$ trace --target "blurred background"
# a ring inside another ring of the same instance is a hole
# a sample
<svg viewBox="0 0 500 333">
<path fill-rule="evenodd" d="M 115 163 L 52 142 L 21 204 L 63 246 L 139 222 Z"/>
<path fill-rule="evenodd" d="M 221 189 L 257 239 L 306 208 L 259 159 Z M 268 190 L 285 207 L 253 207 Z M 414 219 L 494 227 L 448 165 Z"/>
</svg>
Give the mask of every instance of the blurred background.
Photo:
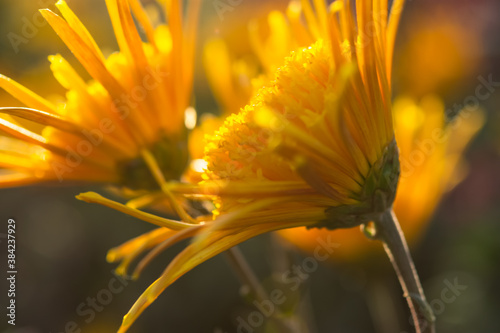
<svg viewBox="0 0 500 333">
<path fill-rule="evenodd" d="M 155 260 L 138 281 L 117 280 L 105 258 L 107 250 L 151 229 L 150 225 L 112 210 L 75 200 L 75 195 L 90 190 L 104 193 L 99 186 L 40 186 L 0 190 L 0 267 L 5 268 L 7 219 L 14 218 L 17 226 L 17 315 L 15 327 L 8 326 L 3 313 L 0 330 L 11 333 L 112 332 L 116 330 L 123 316 L 141 293 L 157 278 L 167 264 L 184 245 L 175 246 Z M 419 226 L 418 240 L 413 241 L 412 252 L 428 299 L 436 312 L 438 333 L 500 332 L 500 288 L 500 154 L 500 88 L 498 84 L 480 104 L 486 115 L 486 122 L 465 152 L 467 168 L 461 183 L 445 194 L 434 213 Z M 341 236 L 335 239 L 335 249 L 326 261 L 309 267 L 311 255 L 276 235 L 263 235 L 240 246 L 265 287 L 284 291 L 288 299 L 283 308 L 292 316 L 301 316 L 312 332 L 413 332 L 409 313 L 395 275 L 379 244 L 353 255 Z M 417 99 L 430 94 L 440 95 L 450 119 L 454 116 L 456 105 L 463 105 L 482 82 L 480 78 L 500 83 L 500 2 L 492 0 L 409 1 L 404 11 L 396 48 L 394 70 L 394 91 Z M 174 284 L 142 315 L 129 332 L 273 332 L 270 323 L 251 330 L 241 328 L 241 320 L 249 321 L 255 308 L 242 295 L 240 284 L 223 256 L 218 256 L 193 270 Z M 51 76 L 47 55 L 58 53 L 74 60 L 67 49 L 47 24 L 33 24 L 38 7 L 51 7 L 51 1 L 1 1 L 0 7 L 0 72 L 17 80 L 41 95 L 56 99 L 65 92 Z M 216 4 L 231 2 L 223 0 L 204 2 L 200 36 L 200 45 L 210 38 L 242 39 L 234 51 L 237 56 L 246 53 L 247 25 L 251 16 L 264 17 L 270 8 L 286 8 L 286 1 L 243 1 L 221 13 Z M 104 0 L 73 0 L 68 2 L 107 54 L 117 49 Z M 210 92 L 200 59 L 198 60 L 195 93 L 198 113 L 218 112 L 216 103 Z M 20 104 L 0 91 L 0 106 L 11 106 Z M 1 300 L 6 299 L 6 279 L 0 279 Z M 298 274 L 292 269 L 302 265 L 308 274 Z M 283 276 L 293 279 L 284 283 Z"/>
</svg>

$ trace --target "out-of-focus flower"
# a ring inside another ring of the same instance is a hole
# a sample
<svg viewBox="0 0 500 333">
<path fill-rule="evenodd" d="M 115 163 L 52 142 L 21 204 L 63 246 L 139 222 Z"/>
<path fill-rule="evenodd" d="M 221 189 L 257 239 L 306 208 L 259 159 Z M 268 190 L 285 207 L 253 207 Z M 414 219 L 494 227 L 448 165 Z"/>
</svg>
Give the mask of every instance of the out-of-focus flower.
<svg viewBox="0 0 500 333">
<path fill-rule="evenodd" d="M 392 206 L 399 173 L 399 165 L 392 120 L 390 77 L 393 47 L 403 1 L 395 1 L 389 14 L 387 1 L 363 1 L 357 3 L 355 15 L 349 1 L 337 1 L 329 7 L 318 1 L 314 11 L 309 1 L 303 1 L 307 29 L 297 20 L 294 26 L 311 32 L 313 43 L 290 54 L 275 74 L 275 79 L 261 89 L 244 109 L 226 119 L 224 125 L 212 136 L 205 150 L 206 170 L 203 183 L 196 185 L 170 183 L 165 185 L 171 192 L 200 200 L 212 199 L 215 203 L 214 220 L 209 217 L 200 217 L 198 225 L 162 219 L 116 203 L 90 193 L 80 195 L 80 199 L 112 207 L 174 231 L 158 229 L 110 252 L 111 260 L 122 259 L 125 266 L 140 253 L 153 247 L 149 259 L 167 247 L 185 238 L 196 236 L 194 242 L 181 252 L 168 266 L 162 276 L 147 289 L 124 318 L 120 332 L 125 332 L 143 311 L 171 284 L 188 271 L 212 257 L 254 236 L 276 230 L 300 226 L 338 228 L 357 226 L 370 221 L 373 214 L 381 214 Z"/>
<path fill-rule="evenodd" d="M 301 13 L 309 9 L 298 1 L 291 1 L 285 13 L 275 10 L 268 15 L 266 20 L 251 20 L 248 26 L 248 37 L 240 37 L 240 45 L 244 40 L 248 45 L 244 47 L 233 47 L 234 38 L 218 37 L 208 42 L 204 49 L 204 57 L 205 69 L 213 92 L 226 114 L 236 112 L 245 105 L 255 91 L 272 78 L 272 71 L 282 65 L 284 57 L 290 52 L 298 48 L 310 45 L 314 39 L 314 29 L 302 27 L 300 23 Z M 394 73 L 395 81 L 395 89 L 398 94 L 419 98 L 429 94 L 443 95 L 455 88 L 466 78 L 472 75 L 478 65 L 477 57 L 483 52 L 478 29 L 463 24 L 462 17 L 454 14 L 445 6 L 432 6 L 438 8 L 429 13 L 431 9 L 427 5 L 425 14 L 420 11 L 409 12 L 405 26 L 409 27 L 397 48 L 399 55 Z M 248 51 L 242 54 L 242 48 Z"/>
<path fill-rule="evenodd" d="M 204 50 L 204 67 L 211 87 L 225 115 L 237 112 L 244 106 L 258 89 L 274 78 L 274 71 L 283 64 L 284 60 L 290 52 L 302 47 L 306 47 L 310 45 L 323 34 L 328 32 L 318 30 L 317 22 L 313 25 L 303 25 L 301 20 L 304 10 L 309 16 L 313 15 L 311 6 L 308 2 L 290 1 L 285 14 L 277 10 L 273 10 L 263 19 L 254 18 L 250 21 L 247 32 L 248 36 L 243 36 L 239 39 L 249 44 L 247 48 L 250 52 L 239 57 L 235 55 L 233 43 L 229 43 L 223 37 L 215 38 L 206 43 Z"/>
<path fill-rule="evenodd" d="M 206 43 L 203 53 L 203 61 L 206 74 L 215 96 L 223 112 L 223 115 L 227 115 L 237 111 L 247 103 L 253 91 L 251 80 L 259 75 L 257 63 L 250 58 L 244 59 L 233 59 L 227 44 L 221 39 L 213 39 Z"/>
<path fill-rule="evenodd" d="M 38 95 L 16 82 L 4 76 L 0 76 L 0 86 L 28 107 L 0 108 L 0 112 L 18 118 L 23 118 L 44 126 L 39 133 L 4 118 L 0 119 L 0 129 L 10 135 L 2 137 L 0 166 L 9 170 L 0 177 L 0 187 L 23 185 L 44 181 L 62 180 L 111 183 L 135 189 L 158 187 L 149 167 L 153 163 L 167 179 L 178 179 L 183 172 L 188 161 L 184 115 L 191 99 L 196 18 L 199 7 L 199 1 L 189 7 L 185 26 L 181 23 L 182 7 L 180 1 L 169 1 L 165 6 L 165 12 L 170 24 L 154 26 L 138 0 L 110 0 L 106 2 L 120 50 L 106 59 L 88 31 L 63 0 L 56 3 L 62 17 L 49 10 L 41 10 L 42 14 L 91 76 L 93 80 L 86 82 L 61 55 L 49 56 L 54 76 L 67 91 L 65 103 L 54 103 Z M 133 16 L 144 31 L 148 42 L 142 41 Z"/>
<path fill-rule="evenodd" d="M 424 231 L 430 217 L 444 194 L 451 189 L 463 178 L 466 168 L 463 158 L 463 150 L 481 127 L 483 123 L 483 113 L 479 110 L 474 110 L 465 118 L 466 112 L 458 115 L 456 120 L 450 123 L 446 120 L 443 103 L 436 96 L 427 96 L 418 103 L 408 97 L 401 97 L 395 100 L 393 108 L 395 119 L 395 129 L 396 139 L 400 151 L 401 173 L 400 180 L 394 205 L 394 211 L 400 220 L 409 244 L 415 243 Z M 279 231 L 280 235 L 303 250 L 311 253 L 317 246 L 319 237 L 328 237 L 331 241 L 341 245 L 336 252 L 330 259 L 334 260 L 347 259 L 345 260 L 362 259 L 380 251 L 378 244 L 366 241 L 366 237 L 356 229 L 347 229 L 331 231 L 324 229 L 315 229 L 296 228 Z"/>
<path fill-rule="evenodd" d="M 437 94 L 445 96 L 460 88 L 464 81 L 472 77 L 479 66 L 478 60 L 483 50 L 479 28 L 465 22 L 462 17 L 454 13 L 454 8 L 448 8 L 444 5 L 432 4 L 438 9 L 433 9 L 428 6 L 423 10 L 410 11 L 405 30 L 400 40 L 398 61 L 395 63 L 394 80 L 398 93 L 420 98 L 428 94 Z"/>
</svg>

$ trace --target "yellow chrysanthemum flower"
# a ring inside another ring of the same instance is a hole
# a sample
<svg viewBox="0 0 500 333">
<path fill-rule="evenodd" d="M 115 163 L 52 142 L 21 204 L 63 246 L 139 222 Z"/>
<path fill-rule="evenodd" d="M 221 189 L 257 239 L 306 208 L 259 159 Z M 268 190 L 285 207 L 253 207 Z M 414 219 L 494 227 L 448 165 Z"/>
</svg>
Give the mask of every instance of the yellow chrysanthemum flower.
<svg viewBox="0 0 500 333">
<path fill-rule="evenodd" d="M 214 183 L 223 189 L 228 181 L 228 187 L 242 189 L 242 196 L 247 200 L 260 199 L 259 190 L 274 200 L 271 211 L 289 211 L 290 202 L 295 202 L 311 214 L 310 222 L 329 219 L 326 208 L 343 205 L 372 211 L 372 197 L 377 189 L 390 205 L 397 177 L 398 163 L 392 127 L 392 115 L 390 107 L 390 89 L 386 77 L 385 64 L 378 68 L 374 59 L 370 66 L 355 68 L 349 61 L 359 55 L 337 49 L 320 40 L 310 47 L 293 53 L 279 70 L 271 86 L 263 88 L 240 113 L 229 117 L 208 143 L 206 148 L 207 170 L 205 176 L 208 184 Z M 239 209 L 242 201 L 231 194 L 226 197 L 221 189 L 218 213 Z M 373 78 L 384 76 L 380 84 L 376 81 L 366 82 L 369 76 Z M 371 108 L 360 104 L 359 100 L 370 101 Z M 384 177 L 383 172 L 388 172 L 393 179 Z M 376 62 L 383 64 L 385 57 Z M 368 185 L 367 178 L 374 182 Z"/>
<path fill-rule="evenodd" d="M 308 6 L 304 12 L 310 29 L 316 32 L 314 43 L 289 54 L 282 66 L 276 69 L 275 79 L 259 90 L 252 100 L 240 113 L 230 116 L 209 141 L 205 151 L 206 171 L 201 185 L 165 184 L 166 188 L 173 193 L 197 200 L 213 199 L 216 205 L 215 218 L 200 216 L 196 225 L 164 219 L 111 201 L 92 193 L 81 194 L 78 198 L 111 207 L 162 227 L 110 251 L 108 259 L 112 261 L 123 261 L 119 268 L 122 272 L 127 269 L 131 261 L 144 251 L 153 249 L 139 265 L 135 275 L 159 252 L 184 238 L 195 237 L 194 241 L 173 260 L 159 279 L 152 284 L 137 301 L 125 317 L 119 332 L 125 332 L 136 319 L 167 287 L 192 268 L 214 256 L 254 236 L 276 230 L 300 226 L 338 228 L 357 226 L 370 221 L 391 208 L 398 179 L 399 165 L 392 122 L 390 72 L 394 41 L 403 1 L 395 1 L 389 14 L 387 1 L 357 1 L 355 16 L 349 1 L 336 1 L 328 9 L 322 1 L 315 2 L 315 14 L 308 1 L 303 1 Z"/>
<path fill-rule="evenodd" d="M 155 188 L 158 178 L 175 179 L 181 175 L 188 161 L 184 115 L 191 102 L 196 18 L 199 7 L 199 0 L 189 7 L 185 27 L 181 19 L 183 11 L 181 1 L 170 1 L 165 3 L 165 15 L 168 19 L 168 25 L 153 25 L 139 0 L 107 0 L 106 2 L 120 50 L 106 58 L 86 28 L 63 0 L 59 0 L 56 5 L 62 17 L 47 9 L 41 10 L 42 14 L 92 78 L 87 83 L 60 54 L 49 57 L 54 76 L 67 91 L 65 103 L 55 104 L 43 98 L 16 82 L 4 76 L 0 76 L 0 87 L 26 105 L 26 108 L 0 108 L 2 114 L 25 119 L 43 125 L 42 130 L 38 132 L 22 126 L 12 119 L 0 118 L 0 130 L 10 135 L 1 137 L 0 156 L 0 167 L 7 169 L 0 176 L 0 187 L 15 186 L 40 182 L 62 180 L 111 183 L 134 189 Z M 147 42 L 143 42 L 133 16 L 146 36 Z M 162 175 L 153 175 L 149 169 L 161 169 Z"/>
<path fill-rule="evenodd" d="M 451 188 L 457 180 L 449 170 L 461 169 L 458 164 L 463 148 L 479 128 L 481 114 L 475 115 L 471 121 L 452 129 L 445 122 L 444 107 L 432 97 L 426 96 L 418 105 L 401 96 L 395 106 L 395 131 L 403 165 L 403 180 L 399 186 L 394 208 L 410 243 L 414 243 L 424 231 L 426 223 L 446 190 Z M 312 13 L 307 2 L 291 1 L 285 13 L 274 11 L 269 14 L 265 23 L 254 20 L 249 24 L 249 42 L 254 53 L 236 56 L 225 39 L 219 38 L 209 41 L 204 50 L 207 76 L 216 97 L 226 114 L 236 112 L 255 92 L 262 85 L 271 80 L 272 71 L 281 64 L 280 57 L 296 48 L 309 45 L 321 32 L 313 26 L 301 26 L 301 13 Z M 438 20 L 419 19 L 411 24 L 411 39 L 407 40 L 397 63 L 401 65 L 395 75 L 399 80 L 398 90 L 414 97 L 431 92 L 459 74 L 466 68 L 470 70 L 470 66 L 456 66 L 465 61 L 464 51 L 459 49 L 458 41 L 472 40 L 470 28 L 466 33 L 455 21 L 441 13 Z M 287 240 L 305 250 L 314 250 L 318 236 L 328 235 L 343 246 L 331 259 L 351 259 L 377 252 L 378 244 L 367 242 L 363 234 L 353 228 L 333 232 L 328 230 L 298 228 L 278 231 Z M 421 154 L 420 144 L 429 140 L 434 141 L 428 132 L 434 129 L 440 129 L 448 133 L 444 140 L 431 143 L 437 147 L 431 152 L 422 152 L 425 156 L 423 163 L 409 163 L 409 154 Z M 437 62 L 430 61 L 429 52 L 437 47 L 444 50 L 437 57 Z M 407 167 L 412 169 L 411 175 L 404 176 Z M 477 42 L 473 42 L 474 49 L 478 49 Z M 198 128 L 196 132 L 201 132 L 203 128 Z M 465 139 L 457 141 L 458 136 Z M 453 142 L 460 142 L 460 147 Z"/>
</svg>

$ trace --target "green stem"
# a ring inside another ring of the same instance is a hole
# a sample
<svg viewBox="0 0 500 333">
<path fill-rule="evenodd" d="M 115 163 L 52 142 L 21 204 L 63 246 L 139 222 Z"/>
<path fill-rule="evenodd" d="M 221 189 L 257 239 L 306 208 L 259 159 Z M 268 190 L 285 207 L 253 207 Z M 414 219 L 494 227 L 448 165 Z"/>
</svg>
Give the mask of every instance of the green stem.
<svg viewBox="0 0 500 333">
<path fill-rule="evenodd" d="M 376 237 L 384 242 L 384 248 L 396 272 L 411 312 L 417 333 L 435 333 L 435 318 L 431 308 L 427 302 L 416 270 L 412 259 L 404 236 L 394 212 L 390 209 L 379 216 L 378 220 L 374 221 L 376 225 Z"/>
</svg>

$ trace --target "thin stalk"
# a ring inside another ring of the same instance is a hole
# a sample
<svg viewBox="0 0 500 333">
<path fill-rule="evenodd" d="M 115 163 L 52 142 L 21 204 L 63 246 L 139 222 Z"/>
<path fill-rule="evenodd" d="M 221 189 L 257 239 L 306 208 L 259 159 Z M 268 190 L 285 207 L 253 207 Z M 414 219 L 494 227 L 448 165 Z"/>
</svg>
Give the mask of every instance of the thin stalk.
<svg viewBox="0 0 500 333">
<path fill-rule="evenodd" d="M 242 285 L 248 286 L 253 294 L 253 296 L 259 303 L 265 300 L 269 300 L 269 296 L 265 290 L 260 283 L 256 275 L 251 268 L 243 254 L 238 246 L 235 246 L 226 251 L 227 258 L 233 270 L 236 274 Z"/>
<path fill-rule="evenodd" d="M 285 315 L 283 315 L 277 304 L 273 304 L 270 297 L 259 281 L 256 275 L 248 263 L 238 246 L 234 246 L 225 252 L 228 261 L 239 279 L 241 284 L 250 288 L 253 297 L 258 304 L 270 303 L 274 306 L 274 311 L 271 316 L 274 320 L 278 332 L 285 333 L 298 333 L 299 331 L 296 323 L 292 320 L 288 320 Z"/>
<path fill-rule="evenodd" d="M 149 150 L 145 149 L 141 151 L 143 159 L 148 167 L 154 178 L 169 201 L 169 202 L 174 210 L 184 222 L 192 223 L 193 224 L 197 224 L 196 220 L 193 219 L 184 209 L 179 203 L 173 194 L 168 188 L 168 184 L 153 154 Z"/>
<path fill-rule="evenodd" d="M 410 309 L 417 333 L 435 333 L 435 318 L 431 308 L 427 302 L 416 270 L 412 259 L 404 236 L 394 212 L 390 209 L 379 216 L 378 220 L 374 220 L 376 227 L 376 237 L 383 241 L 385 250 L 396 272 Z"/>
</svg>

